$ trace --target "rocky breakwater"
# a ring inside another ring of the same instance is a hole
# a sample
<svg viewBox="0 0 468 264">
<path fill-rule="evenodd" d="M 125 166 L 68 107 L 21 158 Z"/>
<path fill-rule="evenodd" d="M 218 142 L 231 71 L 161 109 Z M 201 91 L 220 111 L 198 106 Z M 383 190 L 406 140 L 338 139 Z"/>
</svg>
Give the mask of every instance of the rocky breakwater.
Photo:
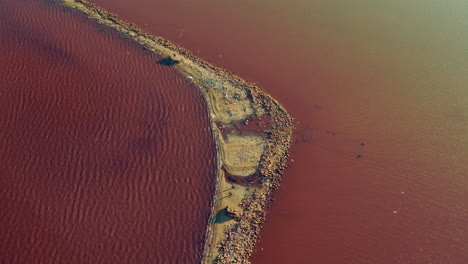
<svg viewBox="0 0 468 264">
<path fill-rule="evenodd" d="M 216 142 L 218 154 L 218 169 L 216 190 L 213 201 L 213 210 L 208 224 L 203 255 L 200 259 L 201 263 L 249 263 L 248 259 L 259 236 L 262 224 L 265 220 L 266 211 L 273 198 L 274 191 L 278 188 L 286 163 L 291 143 L 292 119 L 282 106 L 270 96 L 251 83 L 194 55 L 187 50 L 167 40 L 144 31 L 135 25 L 121 20 L 114 14 L 84 0 L 57 0 L 67 7 L 75 9 L 100 24 L 106 25 L 138 43 L 145 49 L 161 56 L 160 64 L 176 68 L 197 87 L 204 96 L 209 109 L 213 135 Z"/>
</svg>

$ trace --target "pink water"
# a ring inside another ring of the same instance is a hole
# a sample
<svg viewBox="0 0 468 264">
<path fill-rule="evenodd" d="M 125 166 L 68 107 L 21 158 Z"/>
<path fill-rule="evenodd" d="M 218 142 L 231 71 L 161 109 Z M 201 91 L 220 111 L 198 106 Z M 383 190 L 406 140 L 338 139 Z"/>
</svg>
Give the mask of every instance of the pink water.
<svg viewBox="0 0 468 264">
<path fill-rule="evenodd" d="M 215 179 L 215 153 L 206 106 L 197 89 L 171 68 L 156 63 L 160 58 L 145 52 L 138 46 L 104 27 L 96 25 L 83 16 L 58 7 L 54 2 L 29 0 L 25 1 L 7 0 L 0 3 L 0 174 L 0 263 L 197 263 L 201 255 L 206 226 L 210 212 Z"/>
<path fill-rule="evenodd" d="M 328 1 L 293 0 L 288 2 L 273 0 L 223 2 L 212 0 L 189 1 L 107 0 L 92 0 L 98 4 L 154 33 L 168 38 L 217 64 L 258 83 L 282 103 L 297 120 L 296 140 L 291 161 L 262 233 L 262 238 L 251 260 L 255 263 L 403 263 L 464 264 L 468 262 L 468 91 L 468 51 L 468 21 L 466 17 L 467 3 L 463 1 Z M 157 235 L 157 247 L 165 241 L 193 249 L 198 246 L 196 239 L 178 240 L 181 235 L 200 229 L 208 208 L 203 207 L 198 214 L 200 220 L 197 226 L 180 225 L 184 230 L 164 228 L 166 236 Z M 186 163 L 184 174 L 199 172 L 207 180 L 191 182 L 185 186 L 199 187 L 205 198 L 192 201 L 193 208 L 207 205 L 209 187 L 198 183 L 209 182 L 210 176 L 200 154 L 198 167 L 192 167 L 192 159 Z M 181 125 L 193 118 L 203 116 L 202 106 L 197 111 L 187 111 L 173 116 Z M 155 257 L 154 263 L 193 263 L 174 257 L 176 250 L 171 250 L 164 262 Z M 133 225 L 141 231 L 136 238 L 143 236 L 149 228 L 141 221 Z M 122 45 L 127 42 L 113 37 L 106 45 Z M 207 134 L 205 143 L 193 148 L 210 151 Z M 163 170 L 159 179 L 170 179 L 171 172 Z M 87 35 L 94 26 L 73 31 Z M 200 123 L 200 136 L 207 131 L 207 123 Z M 202 102 L 194 94 L 185 103 Z M 184 199 L 172 199 L 172 203 L 184 204 Z M 140 78 L 150 84 L 157 80 Z M 162 225 L 158 222 L 153 225 L 155 231 Z M 115 58 L 110 56 L 109 62 L 115 63 Z M 100 54 L 95 51 L 81 54 Z M 171 106 L 162 104 L 161 110 Z M 115 76 L 133 76 L 122 73 Z M 120 210 L 125 213 L 130 206 Z"/>
<path fill-rule="evenodd" d="M 467 3 L 462 1 L 317 1 L 296 0 L 290 1 L 247 1 L 223 2 L 211 0 L 193 1 L 125 1 L 92 0 L 150 31 L 179 43 L 215 63 L 258 83 L 280 101 L 297 120 L 298 126 L 291 164 L 263 230 L 262 238 L 252 259 L 252 263 L 454 263 L 468 263 L 468 122 L 468 52 L 468 21 L 466 17 Z"/>
</svg>

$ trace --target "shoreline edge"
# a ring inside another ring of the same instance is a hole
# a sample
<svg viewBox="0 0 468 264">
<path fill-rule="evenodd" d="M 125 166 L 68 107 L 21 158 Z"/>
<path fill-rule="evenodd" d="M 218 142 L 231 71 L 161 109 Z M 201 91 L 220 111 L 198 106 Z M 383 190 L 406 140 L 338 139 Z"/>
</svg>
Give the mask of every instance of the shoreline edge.
<svg viewBox="0 0 468 264">
<path fill-rule="evenodd" d="M 293 119 L 277 101 L 254 84 L 245 80 L 194 55 L 187 50 L 161 37 L 155 36 L 141 29 L 134 24 L 121 20 L 115 15 L 85 0 L 56 0 L 64 6 L 78 11 L 100 24 L 110 27 L 139 44 L 144 48 L 162 57 L 161 64 L 175 67 L 194 85 L 199 88 L 207 104 L 212 133 L 215 140 L 217 156 L 217 178 L 212 210 L 207 227 L 203 252 L 200 260 L 201 264 L 221 263 L 248 263 L 266 216 L 266 211 L 273 200 L 275 191 L 279 186 L 289 156 L 292 140 Z"/>
</svg>

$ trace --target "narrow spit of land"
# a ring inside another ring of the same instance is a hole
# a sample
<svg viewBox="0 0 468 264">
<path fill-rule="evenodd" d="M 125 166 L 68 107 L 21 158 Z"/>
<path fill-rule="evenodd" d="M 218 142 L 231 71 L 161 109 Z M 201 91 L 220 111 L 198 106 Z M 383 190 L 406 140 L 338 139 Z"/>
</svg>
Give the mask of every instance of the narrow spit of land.
<svg viewBox="0 0 468 264">
<path fill-rule="evenodd" d="M 280 178 L 285 167 L 291 143 L 292 119 L 279 103 L 252 83 L 197 57 L 183 48 L 163 38 L 149 34 L 133 24 L 121 20 L 115 15 L 93 4 L 83 0 L 57 0 L 65 6 L 79 11 L 99 23 L 110 27 L 138 43 L 147 50 L 158 54 L 164 58 L 160 63 L 176 68 L 194 84 L 203 94 L 209 108 L 213 134 L 217 145 L 218 161 L 217 183 L 212 212 L 208 226 L 201 263 L 249 263 L 248 259 L 258 238 L 262 224 L 265 220 L 266 210 L 273 198 L 274 190 L 279 187 Z"/>
</svg>

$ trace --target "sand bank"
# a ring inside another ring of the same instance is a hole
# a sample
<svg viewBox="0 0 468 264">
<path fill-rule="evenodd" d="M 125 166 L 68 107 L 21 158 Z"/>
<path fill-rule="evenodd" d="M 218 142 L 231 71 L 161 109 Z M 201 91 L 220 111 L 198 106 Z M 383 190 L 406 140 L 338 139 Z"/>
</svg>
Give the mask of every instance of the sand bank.
<svg viewBox="0 0 468 264">
<path fill-rule="evenodd" d="M 137 42 L 150 52 L 154 52 L 165 58 L 161 63 L 177 69 L 200 89 L 209 107 L 213 135 L 217 144 L 218 158 L 218 179 L 214 198 L 212 215 L 208 224 L 206 240 L 201 263 L 248 263 L 248 259 L 257 240 L 261 226 L 265 219 L 266 210 L 273 197 L 273 192 L 279 185 L 280 178 L 286 163 L 291 142 L 292 119 L 280 104 L 253 84 L 223 69 L 217 67 L 163 38 L 149 34 L 133 24 L 121 20 L 115 15 L 86 1 L 80 0 L 57 0 L 66 6 L 76 9 L 101 24 L 111 27 L 127 37 Z"/>
</svg>

